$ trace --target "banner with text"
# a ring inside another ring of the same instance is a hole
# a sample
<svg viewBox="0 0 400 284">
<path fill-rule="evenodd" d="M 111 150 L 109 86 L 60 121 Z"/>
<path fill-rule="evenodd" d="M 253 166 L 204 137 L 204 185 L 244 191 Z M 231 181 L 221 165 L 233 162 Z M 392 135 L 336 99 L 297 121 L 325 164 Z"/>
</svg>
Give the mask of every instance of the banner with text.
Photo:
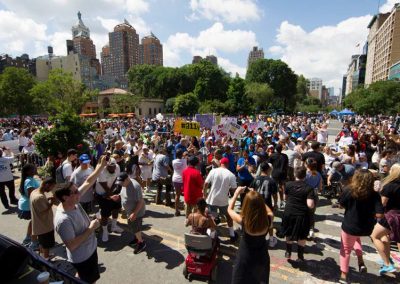
<svg viewBox="0 0 400 284">
<path fill-rule="evenodd" d="M 195 116 L 195 120 L 200 123 L 200 126 L 203 127 L 211 129 L 215 123 L 214 115 L 210 114 L 196 114 Z"/>
<path fill-rule="evenodd" d="M 198 122 L 194 122 L 184 121 L 179 119 L 177 120 L 176 121 L 174 127 L 174 132 L 177 132 L 182 134 L 183 135 L 200 137 L 200 125 Z"/>
</svg>

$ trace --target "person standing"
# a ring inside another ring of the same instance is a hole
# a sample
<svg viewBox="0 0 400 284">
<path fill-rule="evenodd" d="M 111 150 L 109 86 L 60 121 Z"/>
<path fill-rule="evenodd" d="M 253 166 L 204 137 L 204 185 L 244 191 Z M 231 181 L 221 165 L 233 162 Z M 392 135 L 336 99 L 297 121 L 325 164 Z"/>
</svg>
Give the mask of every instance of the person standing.
<svg viewBox="0 0 400 284">
<path fill-rule="evenodd" d="M 42 183 L 38 189 L 33 190 L 30 197 L 30 201 L 32 222 L 32 234 L 38 237 L 38 240 L 40 249 L 40 253 L 46 260 L 50 259 L 49 251 L 55 244 L 54 229 L 53 216 L 53 212 L 52 207 L 55 201 L 54 197 L 47 197 L 45 193 L 51 192 L 55 188 L 56 182 L 54 178 L 48 177 Z"/>
<path fill-rule="evenodd" d="M 344 218 L 342 224 L 340 258 L 340 268 L 341 270 L 340 283 L 347 283 L 347 276 L 349 269 L 349 264 L 351 252 L 354 249 L 357 256 L 359 269 L 360 272 L 368 272 L 364 262 L 362 252 L 361 236 L 368 236 L 372 233 L 377 217 L 383 217 L 383 207 L 378 193 L 374 191 L 374 178 L 372 173 L 367 170 L 363 169 L 356 171 L 348 188 L 344 191 L 339 200 L 340 205 L 345 209 Z"/>
<path fill-rule="evenodd" d="M 274 180 L 278 186 L 279 191 L 280 203 L 280 209 L 284 209 L 285 207 L 285 202 L 283 196 L 285 188 L 285 182 L 287 178 L 288 174 L 288 172 L 289 160 L 287 155 L 282 153 L 283 148 L 281 144 L 277 144 L 275 149 L 276 151 L 269 157 L 268 161 L 272 166 L 272 170 L 271 175 Z"/>
<path fill-rule="evenodd" d="M 35 165 L 31 164 L 25 164 L 22 169 L 21 176 L 21 181 L 19 189 L 21 196 L 18 202 L 18 216 L 20 219 L 29 220 L 26 236 L 22 243 L 24 245 L 28 245 L 32 250 L 36 250 L 40 247 L 37 240 L 37 236 L 33 235 L 32 232 L 31 212 L 30 205 L 30 196 L 32 191 L 40 187 L 40 182 L 34 178 L 35 172 L 36 174 L 36 169 Z"/>
<path fill-rule="evenodd" d="M 0 195 L 1 201 L 5 209 L 9 209 L 9 202 L 14 205 L 18 205 L 18 200 L 15 196 L 15 186 L 13 174 L 11 169 L 11 165 L 14 160 L 14 155 L 10 150 L 3 147 L 0 151 Z M 9 191 L 8 195 L 10 196 L 8 201 L 5 191 L 5 187 L 7 187 Z"/>
<path fill-rule="evenodd" d="M 244 186 L 246 187 L 251 186 L 250 185 L 253 180 L 253 176 L 250 174 L 255 170 L 256 164 L 254 158 L 250 156 L 249 151 L 248 149 L 244 150 L 242 154 L 243 156 L 237 161 L 237 165 L 236 169 L 238 174 L 239 180 L 239 186 Z M 246 188 L 245 190 L 241 197 L 240 196 L 241 202 L 243 205 L 244 195 L 248 190 Z"/>
<path fill-rule="evenodd" d="M 172 180 L 175 191 L 175 216 L 180 216 L 179 205 L 180 201 L 180 197 L 182 193 L 183 185 L 182 174 L 183 170 L 187 168 L 187 162 L 186 158 L 183 158 L 183 154 L 182 150 L 178 149 L 176 152 L 176 157 L 177 158 L 172 161 L 173 173 Z"/>
<path fill-rule="evenodd" d="M 100 277 L 98 265 L 97 246 L 97 242 L 95 234 L 95 230 L 100 226 L 99 220 L 97 219 L 91 221 L 88 216 L 82 208 L 79 203 L 80 194 L 84 194 L 87 190 L 91 188 L 107 164 L 106 156 L 103 156 L 93 172 L 78 189 L 73 183 L 69 182 L 55 190 L 55 196 L 61 203 L 57 208 L 54 220 L 55 229 L 66 246 L 68 261 L 72 263 L 77 272 L 77 276 L 84 281 L 91 283 L 95 283 Z"/>
<path fill-rule="evenodd" d="M 270 260 L 267 243 L 265 237 L 268 232 L 273 214 L 271 210 L 265 205 L 263 197 L 258 192 L 252 191 L 248 192 L 245 196 L 241 213 L 236 213 L 234 209 L 238 196 L 244 192 L 245 187 L 238 187 L 229 203 L 228 212 L 231 217 L 234 221 L 242 226 L 243 230 L 243 235 L 241 239 L 233 271 L 232 284 L 259 283 L 269 283 L 270 265 Z"/>
<path fill-rule="evenodd" d="M 255 178 L 249 188 L 259 192 L 263 198 L 265 203 L 268 208 L 272 210 L 276 210 L 277 208 L 278 197 L 277 195 L 278 191 L 278 187 L 274 180 L 269 176 L 270 172 L 270 165 L 266 162 L 262 162 L 260 165 L 261 175 Z M 277 243 L 277 239 L 273 234 L 273 223 L 272 221 L 269 230 L 269 236 L 270 234 L 269 243 L 269 247 L 275 247 Z M 274 204 L 272 204 L 272 197 L 274 201 Z"/>
<path fill-rule="evenodd" d="M 194 208 L 197 203 L 198 199 L 203 197 L 203 189 L 204 181 L 200 171 L 196 167 L 199 163 L 199 159 L 195 156 L 190 156 L 188 160 L 188 166 L 182 173 L 184 199 L 186 207 L 185 210 L 185 215 L 187 219 L 190 213 L 192 213 Z"/>
<path fill-rule="evenodd" d="M 307 152 L 302 155 L 302 161 L 304 162 L 309 158 L 313 158 L 317 163 L 317 170 L 321 175 L 322 176 L 324 175 L 325 165 L 325 159 L 324 155 L 320 152 L 320 143 L 316 141 L 314 141 L 311 143 L 311 147 L 312 151 Z"/>
<path fill-rule="evenodd" d="M 299 167 L 295 169 L 295 181 L 289 182 L 286 184 L 285 193 L 286 204 L 282 220 L 280 231 L 280 235 L 286 238 L 286 247 L 285 258 L 291 259 L 292 247 L 293 242 L 296 241 L 298 246 L 297 255 L 298 253 L 298 261 L 304 261 L 304 249 L 310 228 L 310 223 L 309 210 L 314 208 L 315 192 L 305 181 L 306 175 L 306 168 L 302 167 Z"/>
<path fill-rule="evenodd" d="M 80 166 L 74 170 L 71 176 L 70 181 L 72 182 L 78 187 L 82 185 L 89 175 L 93 172 L 93 168 L 90 165 L 90 161 L 91 163 L 90 157 L 86 154 L 82 154 L 79 158 Z M 80 204 L 87 214 L 89 214 L 92 212 L 93 194 L 93 187 L 85 192 L 85 194 L 80 197 Z"/>
<path fill-rule="evenodd" d="M 170 163 L 169 159 L 166 155 L 166 151 L 165 147 L 159 148 L 159 153 L 155 156 L 154 161 L 152 176 L 152 180 L 156 182 L 157 184 L 156 204 L 162 204 L 162 193 L 163 185 L 167 186 L 166 187 L 165 202 L 166 206 L 171 206 L 171 195 L 172 186 L 171 181 L 168 177 L 168 173 L 170 169 Z"/>
<path fill-rule="evenodd" d="M 218 168 L 212 169 L 206 178 L 203 190 L 204 192 L 204 198 L 209 206 L 210 212 L 216 219 L 219 214 L 225 216 L 228 224 L 229 234 L 231 242 L 235 242 L 237 239 L 237 235 L 234 230 L 233 225 L 233 221 L 228 213 L 229 191 L 237 189 L 236 179 L 235 175 L 229 170 L 229 161 L 227 157 L 220 159 L 221 166 Z M 209 193 L 207 191 L 210 186 Z"/>
<path fill-rule="evenodd" d="M 126 213 L 128 220 L 128 225 L 129 229 L 134 235 L 134 239 L 129 243 L 135 246 L 134 254 L 137 254 L 141 252 L 146 248 L 146 244 L 142 237 L 142 227 L 143 219 L 145 212 L 145 202 L 142 193 L 142 189 L 140 185 L 136 180 L 129 178 L 128 173 L 122 172 L 117 179 L 117 185 L 122 186 L 120 194 L 122 206 Z"/>
<path fill-rule="evenodd" d="M 140 156 L 139 157 L 138 162 L 140 169 L 141 175 L 141 179 L 143 183 L 145 190 L 148 190 L 152 176 L 153 154 L 153 152 L 149 149 L 147 145 L 144 145 L 142 149 L 143 150 Z"/>
</svg>

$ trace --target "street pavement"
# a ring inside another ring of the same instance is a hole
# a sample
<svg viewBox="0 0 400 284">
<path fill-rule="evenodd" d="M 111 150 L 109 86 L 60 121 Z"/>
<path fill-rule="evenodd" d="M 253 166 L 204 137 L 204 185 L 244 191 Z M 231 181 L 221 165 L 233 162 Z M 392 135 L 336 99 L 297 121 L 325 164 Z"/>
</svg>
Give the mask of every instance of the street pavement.
<svg viewBox="0 0 400 284">
<path fill-rule="evenodd" d="M 144 221 L 144 233 L 147 244 L 147 250 L 137 255 L 133 255 L 133 250 L 128 244 L 133 237 L 128 233 L 112 234 L 108 243 L 101 243 L 101 233 L 98 234 L 98 249 L 101 277 L 98 283 L 189 283 L 182 275 L 182 264 L 187 254 L 184 244 L 183 236 L 188 230 L 184 225 L 184 216 L 174 217 L 174 209 L 148 202 L 152 199 L 153 194 L 147 194 L 147 212 Z M 343 217 L 343 210 L 331 207 L 331 201 L 321 198 L 316 214 L 316 229 L 315 238 L 307 243 L 305 254 L 306 262 L 299 266 L 288 262 L 284 256 L 285 246 L 284 240 L 280 239 L 277 246 L 269 250 L 271 265 L 270 283 L 337 283 L 340 273 L 339 263 L 340 243 L 340 228 Z M 357 261 L 354 252 L 351 258 L 349 279 L 354 283 L 400 283 L 400 276 L 398 272 L 384 277 L 377 276 L 379 267 L 377 263 L 379 258 L 373 245 L 369 238 L 362 237 L 365 262 L 369 272 L 361 275 L 358 271 Z M 217 283 L 230 283 L 234 261 L 237 253 L 238 245 L 232 245 L 228 242 L 226 237 L 228 233 L 224 223 L 217 228 L 222 241 L 218 266 Z M 1 215 L 0 220 L 1 233 L 6 235 L 16 240 L 23 240 L 28 222 L 18 219 L 16 213 Z M 56 238 L 58 244 L 53 251 L 56 255 L 55 262 L 57 266 L 73 273 L 73 269 L 65 260 L 65 249 L 57 235 Z M 341 127 L 340 123 L 333 121 L 329 130 L 330 136 L 335 136 Z M 282 212 L 278 211 L 274 221 L 275 227 L 279 227 L 281 219 Z M 127 221 L 120 216 L 119 220 L 122 228 Z M 296 245 L 292 256 L 296 258 Z M 193 283 L 204 283 L 203 281 L 193 280 Z M 400 257 L 400 253 L 396 250 L 394 254 Z"/>
</svg>

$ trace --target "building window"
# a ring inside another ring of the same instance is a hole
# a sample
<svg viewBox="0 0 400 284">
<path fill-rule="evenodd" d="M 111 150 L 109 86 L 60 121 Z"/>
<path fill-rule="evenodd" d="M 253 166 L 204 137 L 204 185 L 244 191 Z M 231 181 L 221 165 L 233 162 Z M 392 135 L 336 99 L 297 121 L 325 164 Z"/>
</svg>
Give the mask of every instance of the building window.
<svg viewBox="0 0 400 284">
<path fill-rule="evenodd" d="M 158 109 L 154 108 L 154 114 L 157 114 L 157 110 Z"/>
<path fill-rule="evenodd" d="M 149 115 L 153 114 L 152 113 L 152 109 L 150 107 L 149 109 Z"/>
<path fill-rule="evenodd" d="M 159 113 L 162 113 L 162 111 L 160 107 L 159 109 Z"/>
<path fill-rule="evenodd" d="M 142 115 L 142 110 L 143 109 L 139 108 L 139 115 Z"/>
</svg>

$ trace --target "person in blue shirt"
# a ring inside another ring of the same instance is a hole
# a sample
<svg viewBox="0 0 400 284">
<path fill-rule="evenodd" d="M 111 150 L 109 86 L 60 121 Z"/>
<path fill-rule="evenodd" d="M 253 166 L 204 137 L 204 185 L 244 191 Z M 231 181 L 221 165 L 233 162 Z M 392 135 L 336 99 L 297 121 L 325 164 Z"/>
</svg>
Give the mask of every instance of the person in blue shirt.
<svg viewBox="0 0 400 284">
<path fill-rule="evenodd" d="M 249 155 L 249 151 L 245 149 L 242 153 L 242 157 L 238 160 L 236 169 L 238 173 L 239 181 L 239 186 L 244 186 L 249 187 L 253 181 L 253 177 L 250 172 L 254 170 L 256 165 L 256 163 L 254 159 L 250 156 Z M 245 191 L 241 196 L 241 201 L 242 203 L 246 193 Z"/>
<path fill-rule="evenodd" d="M 229 145 L 226 145 L 225 148 L 225 154 L 224 152 L 223 157 L 226 157 L 229 161 L 229 169 L 235 176 L 236 174 L 236 162 L 235 155 L 232 153 L 231 148 Z"/>
<path fill-rule="evenodd" d="M 29 220 L 29 222 L 27 230 L 27 234 L 25 238 L 22 243 L 24 245 L 28 245 L 31 249 L 35 250 L 39 248 L 37 237 L 32 235 L 31 211 L 30 208 L 30 200 L 29 198 L 32 191 L 40 187 L 40 182 L 34 178 L 35 172 L 36 174 L 36 169 L 35 165 L 31 164 L 25 164 L 23 168 L 22 167 L 21 178 L 20 189 L 19 189 L 21 196 L 18 202 L 18 216 L 20 219 Z"/>
<path fill-rule="evenodd" d="M 185 138 L 181 138 L 180 142 L 175 145 L 175 148 L 174 159 L 176 159 L 176 155 L 175 154 L 178 149 L 182 150 L 183 153 L 187 152 L 187 140 Z"/>
</svg>

